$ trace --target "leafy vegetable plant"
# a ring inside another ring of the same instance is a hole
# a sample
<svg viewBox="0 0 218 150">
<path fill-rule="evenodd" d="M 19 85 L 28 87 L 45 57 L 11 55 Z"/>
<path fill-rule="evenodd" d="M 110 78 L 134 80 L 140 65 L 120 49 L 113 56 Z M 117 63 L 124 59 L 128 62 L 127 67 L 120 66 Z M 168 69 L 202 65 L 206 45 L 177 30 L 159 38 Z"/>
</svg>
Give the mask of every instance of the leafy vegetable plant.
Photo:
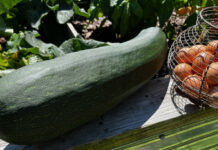
<svg viewBox="0 0 218 150">
<path fill-rule="evenodd" d="M 17 69 L 26 65 L 33 64 L 38 62 L 55 58 L 64 55 L 68 53 L 86 49 L 108 45 L 107 43 L 99 42 L 94 40 L 90 40 L 86 41 L 78 37 L 71 39 L 72 38 L 69 34 L 66 24 L 75 14 L 86 17 L 89 17 L 89 14 L 83 9 L 79 8 L 80 1 L 72 0 L 61 0 L 63 1 L 55 0 L 14 0 L 16 1 L 8 0 L 2 0 L 0 3 L 0 38 L 3 37 L 6 39 L 6 43 L 0 43 L 0 77 L 9 73 Z"/>
<path fill-rule="evenodd" d="M 151 26 L 156 26 L 157 22 L 159 22 L 160 26 L 164 26 L 164 23 L 168 20 L 171 15 L 173 11 L 173 1 L 171 0 L 118 0 L 92 0 L 91 5 L 89 11 L 91 14 L 91 19 L 104 15 L 107 16 L 107 19 L 111 20 L 114 28 L 115 32 L 120 33 L 122 37 L 135 35 L 141 28 L 145 28 Z"/>
<path fill-rule="evenodd" d="M 27 32 L 22 33 L 24 32 L 17 33 L 19 34 L 14 33 L 7 42 L 7 45 L 0 50 L 0 77 L 12 71 L 21 67 L 43 61 L 43 60 L 47 60 L 64 55 L 68 53 L 74 52 L 87 49 L 100 47 L 103 46 L 107 46 L 110 44 L 93 40 L 84 40 L 78 37 L 79 38 L 73 38 L 68 40 L 64 42 L 58 47 L 53 44 L 48 44 L 43 42 L 39 39 L 35 38 L 40 35 L 36 32 L 25 31 Z"/>
<path fill-rule="evenodd" d="M 43 42 L 35 38 L 36 34 L 28 32 L 23 33 L 23 32 L 17 33 L 19 34 L 14 33 L 7 42 L 7 45 L 3 48 L 2 49 L 0 55 L 0 68 L 1 70 L 12 69 L 16 69 L 22 67 L 22 66 L 31 64 L 44 60 L 51 59 L 58 56 L 63 55 L 63 52 L 59 51 L 57 47 L 54 45 L 50 44 L 40 43 Z"/>
<path fill-rule="evenodd" d="M 203 7 L 210 6 L 217 6 L 218 2 L 215 0 L 91 0 L 90 9 L 89 7 L 90 17 L 91 21 L 92 19 L 100 17 L 104 15 L 108 18 L 105 18 L 111 20 L 113 28 L 116 33 L 121 34 L 121 36 L 125 38 L 129 38 L 135 35 L 140 29 L 158 25 L 161 27 L 164 27 L 168 21 L 174 10 L 178 10 L 184 7 L 186 8 L 182 11 L 186 15 L 191 15 L 187 19 L 185 23 L 186 27 L 193 25 L 193 21 L 195 23 L 196 18 L 197 14 Z M 169 24 L 165 30 L 169 38 L 173 38 L 175 33 L 175 28 Z M 191 9 L 187 9 L 188 6 Z"/>
<path fill-rule="evenodd" d="M 0 15 L 4 13 L 9 11 L 11 9 L 16 5 L 22 1 L 24 0 L 1 0 L 0 5 Z"/>
</svg>

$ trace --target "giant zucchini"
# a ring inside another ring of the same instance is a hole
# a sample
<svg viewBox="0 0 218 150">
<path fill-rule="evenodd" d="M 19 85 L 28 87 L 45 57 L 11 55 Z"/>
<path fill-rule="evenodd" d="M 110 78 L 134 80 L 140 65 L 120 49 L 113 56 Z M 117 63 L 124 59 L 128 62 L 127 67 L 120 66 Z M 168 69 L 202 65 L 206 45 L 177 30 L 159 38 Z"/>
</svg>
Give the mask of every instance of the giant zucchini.
<svg viewBox="0 0 218 150">
<path fill-rule="evenodd" d="M 126 42 L 105 47 L 96 48 L 68 54 L 58 58 L 38 63 L 21 68 L 7 75 L 0 79 L 0 138 L 11 143 L 20 144 L 28 144 L 44 142 L 60 136 L 86 123 L 91 120 L 95 119 L 119 103 L 124 99 L 143 85 L 159 70 L 163 63 L 167 52 L 166 37 L 162 30 L 154 27 L 142 31 L 138 36 L 131 40 Z"/>
</svg>

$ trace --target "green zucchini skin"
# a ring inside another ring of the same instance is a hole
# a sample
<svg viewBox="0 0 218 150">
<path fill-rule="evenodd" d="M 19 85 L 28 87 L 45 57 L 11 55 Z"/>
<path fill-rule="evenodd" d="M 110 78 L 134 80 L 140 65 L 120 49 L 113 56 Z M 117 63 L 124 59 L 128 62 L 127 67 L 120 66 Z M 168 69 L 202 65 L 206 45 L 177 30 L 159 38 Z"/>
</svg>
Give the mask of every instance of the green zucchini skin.
<svg viewBox="0 0 218 150">
<path fill-rule="evenodd" d="M 28 144 L 41 143 L 59 137 L 84 124 L 100 116 L 118 104 L 124 99 L 142 86 L 161 68 L 167 53 L 167 47 L 165 34 L 161 29 L 153 27 L 144 30 L 135 38 L 126 42 L 106 47 L 102 47 L 73 53 L 51 60 L 38 63 L 24 67 L 7 75 L 0 79 L 0 138 L 8 142 L 16 144 Z"/>
</svg>

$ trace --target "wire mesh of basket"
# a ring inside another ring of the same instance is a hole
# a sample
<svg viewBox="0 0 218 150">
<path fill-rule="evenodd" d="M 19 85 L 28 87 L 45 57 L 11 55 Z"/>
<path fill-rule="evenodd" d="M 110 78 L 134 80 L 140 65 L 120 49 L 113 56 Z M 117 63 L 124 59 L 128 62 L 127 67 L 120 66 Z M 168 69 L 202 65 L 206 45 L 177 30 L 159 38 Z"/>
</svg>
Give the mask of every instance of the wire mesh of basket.
<svg viewBox="0 0 218 150">
<path fill-rule="evenodd" d="M 168 65 L 172 79 L 176 82 L 177 87 L 186 95 L 192 99 L 195 99 L 203 105 L 208 105 L 212 107 L 218 108 L 218 46 L 218 7 L 217 6 L 213 7 L 207 7 L 201 11 L 197 18 L 196 25 L 192 26 L 181 33 L 172 44 L 168 57 Z"/>
</svg>

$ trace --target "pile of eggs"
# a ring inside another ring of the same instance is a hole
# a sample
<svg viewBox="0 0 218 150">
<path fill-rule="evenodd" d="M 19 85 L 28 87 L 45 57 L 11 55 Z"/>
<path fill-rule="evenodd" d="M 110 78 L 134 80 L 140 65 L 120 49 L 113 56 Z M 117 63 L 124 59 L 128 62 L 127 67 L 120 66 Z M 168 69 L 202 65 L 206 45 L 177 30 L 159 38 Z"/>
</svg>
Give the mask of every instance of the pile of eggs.
<svg viewBox="0 0 218 150">
<path fill-rule="evenodd" d="M 187 95 L 195 99 L 199 98 L 200 87 L 201 88 L 201 92 L 206 94 L 204 94 L 200 95 L 200 97 L 205 98 L 208 102 L 209 104 L 218 106 L 218 93 L 218 50 L 217 53 L 214 57 L 213 55 L 216 50 L 217 50 L 218 46 L 218 40 L 213 40 L 215 41 L 211 41 L 206 45 L 194 45 L 191 47 L 184 47 L 177 52 L 176 58 L 177 64 L 174 68 L 174 73 L 178 81 L 181 82 L 182 87 Z M 213 58 L 212 62 L 207 70 L 207 67 L 210 62 L 212 58 Z M 210 98 L 203 96 L 205 95 L 209 95 Z M 206 76 L 205 75 L 206 69 L 207 71 Z M 203 79 L 204 77 L 204 81 L 203 83 Z"/>
</svg>

